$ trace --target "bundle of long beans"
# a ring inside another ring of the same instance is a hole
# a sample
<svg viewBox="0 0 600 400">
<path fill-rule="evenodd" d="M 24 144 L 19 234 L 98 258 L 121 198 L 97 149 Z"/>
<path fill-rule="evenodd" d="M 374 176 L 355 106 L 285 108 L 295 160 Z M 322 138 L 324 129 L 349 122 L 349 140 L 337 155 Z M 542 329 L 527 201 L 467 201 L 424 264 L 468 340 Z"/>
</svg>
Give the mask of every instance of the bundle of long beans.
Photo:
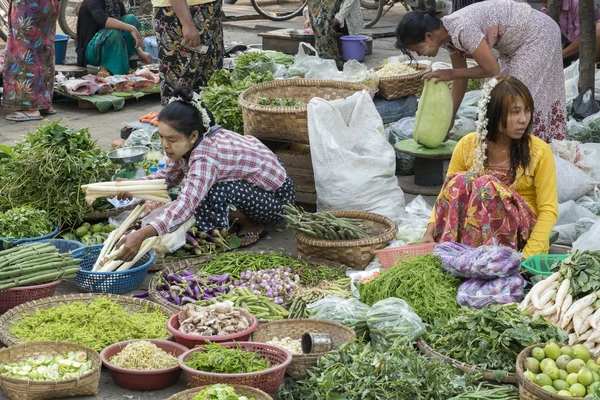
<svg viewBox="0 0 600 400">
<path fill-rule="evenodd" d="M 47 283 L 62 279 L 68 279 L 72 278 L 76 275 L 80 268 L 77 264 L 82 260 L 74 259 L 68 254 L 60 254 L 55 247 L 47 243 L 32 243 L 23 245 L 6 250 L 0 252 L 0 290 L 21 286 Z"/>
<path fill-rule="evenodd" d="M 334 240 L 354 240 L 367 238 L 371 236 L 360 223 L 359 219 L 342 218 L 336 217 L 330 213 L 325 212 L 309 213 L 301 209 L 287 205 L 284 207 L 285 215 L 283 215 L 289 227 L 295 231 L 317 239 Z"/>
</svg>

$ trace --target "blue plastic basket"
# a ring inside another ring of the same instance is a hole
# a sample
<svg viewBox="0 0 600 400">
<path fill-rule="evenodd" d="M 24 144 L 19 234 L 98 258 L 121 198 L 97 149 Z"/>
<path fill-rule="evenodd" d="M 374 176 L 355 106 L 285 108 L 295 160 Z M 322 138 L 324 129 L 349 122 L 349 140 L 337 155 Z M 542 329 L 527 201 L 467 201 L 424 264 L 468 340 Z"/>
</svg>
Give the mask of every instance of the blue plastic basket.
<svg viewBox="0 0 600 400">
<path fill-rule="evenodd" d="M 154 256 L 153 252 L 149 252 L 140 259 L 131 270 L 116 272 L 92 272 L 91 270 L 99 255 L 103 245 L 97 245 L 75 250 L 71 252 L 71 256 L 82 260 L 79 264 L 81 269 L 73 280 L 79 289 L 86 292 L 100 293 L 123 294 L 137 289 L 143 282 L 147 275 L 149 266 L 154 262 Z"/>
<path fill-rule="evenodd" d="M 63 239 L 45 239 L 37 242 L 38 243 L 48 243 L 57 248 L 60 253 L 68 253 L 77 249 L 85 247 L 85 245 L 78 241 Z"/>
<path fill-rule="evenodd" d="M 0 238 L 0 248 L 8 248 L 12 246 L 24 243 L 41 241 L 41 240 L 54 238 L 58 234 L 59 230 L 58 227 L 54 227 L 53 231 L 49 234 L 37 237 L 29 238 Z"/>
</svg>

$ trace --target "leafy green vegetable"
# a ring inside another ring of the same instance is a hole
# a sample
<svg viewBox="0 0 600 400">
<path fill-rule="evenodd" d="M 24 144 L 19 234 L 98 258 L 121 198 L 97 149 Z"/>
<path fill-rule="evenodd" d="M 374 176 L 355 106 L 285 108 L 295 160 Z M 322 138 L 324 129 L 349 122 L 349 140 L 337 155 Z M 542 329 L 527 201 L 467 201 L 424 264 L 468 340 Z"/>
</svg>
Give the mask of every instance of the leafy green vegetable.
<svg viewBox="0 0 600 400">
<path fill-rule="evenodd" d="M 462 374 L 456 368 L 439 360 L 430 359 L 418 353 L 408 340 L 399 339 L 385 352 L 378 351 L 369 344 L 354 342 L 343 344 L 339 349 L 326 354 L 318 360 L 317 366 L 307 371 L 307 377 L 292 388 L 281 387 L 278 394 L 280 400 L 319 400 L 323 399 L 340 400 L 413 400 L 417 399 L 444 400 L 475 388 L 475 383 L 480 376 L 476 374 Z"/>
<path fill-rule="evenodd" d="M 81 302 L 73 302 L 46 309 L 38 309 L 34 314 L 25 316 L 11 327 L 11 333 L 23 342 L 40 341 L 64 341 L 82 344 L 99 351 L 112 344 L 122 341 L 136 339 L 166 339 L 169 335 L 166 328 L 168 317 L 157 309 L 151 309 L 147 307 L 141 310 L 129 310 L 103 296 L 89 303 Z"/>
<path fill-rule="evenodd" d="M 554 264 L 551 268 L 553 272 L 559 271 L 562 276 L 559 280 L 570 279 L 570 293 L 574 299 L 600 290 L 600 251 L 585 251 L 575 250 L 566 258 Z"/>
<path fill-rule="evenodd" d="M 503 306 L 495 305 L 481 309 L 461 308 L 459 315 L 455 318 L 443 323 L 437 323 L 425 336 L 425 341 L 440 353 L 460 361 L 487 369 L 514 372 L 516 359 L 522 349 L 533 344 L 554 341 L 561 343 L 566 343 L 568 339 L 566 332 L 557 329 L 540 317 L 533 319 L 531 315 L 525 315 L 520 313 L 516 304 Z"/>
<path fill-rule="evenodd" d="M 115 168 L 101 148 L 93 141 L 87 129 L 77 130 L 60 125 L 60 121 L 37 127 L 35 132 L 29 134 L 13 147 L 14 156 L 0 160 L 0 211 L 16 207 L 27 206 L 48 212 L 50 219 L 61 228 L 70 227 L 81 221 L 92 208 L 84 202 L 85 196 L 80 187 L 84 184 L 110 180 Z"/>
<path fill-rule="evenodd" d="M 395 297 L 405 300 L 425 322 L 432 323 L 437 319 L 447 319 L 456 316 L 458 312 L 456 301 L 457 291 L 460 281 L 456 278 L 444 272 L 441 260 L 438 256 L 430 255 L 416 257 L 407 262 L 386 270 L 373 280 L 358 287 L 362 301 L 368 305 L 372 305 L 381 300 L 391 297 Z"/>
<path fill-rule="evenodd" d="M 258 104 L 262 105 L 273 106 L 303 106 L 307 103 L 301 100 L 297 100 L 290 98 L 291 99 L 285 98 L 278 98 L 260 97 L 258 100 Z"/>
<path fill-rule="evenodd" d="M 45 211 L 41 210 L 37 210 L 28 206 L 11 209 L 0 215 L 0 238 L 7 238 L 12 239 L 37 237 L 49 234 L 53 229 L 53 225 Z"/>
<path fill-rule="evenodd" d="M 260 254 L 262 253 L 251 253 L 234 252 L 227 253 L 214 257 L 202 268 L 202 272 L 210 275 L 221 274 L 228 274 L 235 279 L 239 278 L 240 273 L 250 270 L 255 271 L 282 267 L 283 266 L 293 268 L 291 269 L 308 267 L 307 263 L 280 253 Z M 302 275 L 299 273 L 302 282 Z"/>
<path fill-rule="evenodd" d="M 481 90 L 483 87 L 484 80 L 482 79 L 469 79 L 468 82 L 466 91 L 468 92 L 470 91 Z"/>
<path fill-rule="evenodd" d="M 233 387 L 223 384 L 215 384 L 199 392 L 192 400 L 254 400 L 254 398 L 249 398 L 245 396 L 239 396 L 235 393 L 235 389 Z"/>
<path fill-rule="evenodd" d="M 242 350 L 238 344 L 236 348 L 231 348 L 220 345 L 216 343 L 210 343 L 202 346 L 205 351 L 193 352 L 184 363 L 189 367 L 199 371 L 230 374 L 239 373 L 246 373 L 264 371 L 270 367 L 270 361 L 256 352 Z"/>
</svg>

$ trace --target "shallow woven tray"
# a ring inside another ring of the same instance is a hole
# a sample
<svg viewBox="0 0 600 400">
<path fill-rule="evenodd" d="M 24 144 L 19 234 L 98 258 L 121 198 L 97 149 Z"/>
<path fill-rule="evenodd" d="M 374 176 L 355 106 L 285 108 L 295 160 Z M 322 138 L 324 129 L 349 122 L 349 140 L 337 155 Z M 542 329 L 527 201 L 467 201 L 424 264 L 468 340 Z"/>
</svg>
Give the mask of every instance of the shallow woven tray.
<svg viewBox="0 0 600 400">
<path fill-rule="evenodd" d="M 154 263 L 149 267 L 149 271 L 160 271 L 164 269 L 175 269 L 179 270 L 203 264 L 209 261 L 213 257 L 216 255 L 212 254 L 205 254 L 207 255 L 188 257 L 190 258 L 174 258 L 156 257 Z"/>
<path fill-rule="evenodd" d="M 233 387 L 237 395 L 241 395 L 258 400 L 272 400 L 272 397 L 266 393 L 258 389 L 247 386 L 237 385 L 228 385 Z M 207 386 L 202 386 L 187 390 L 183 392 L 178 393 L 168 398 L 168 400 L 193 400 L 196 395 L 201 391 L 213 385 L 209 385 Z"/>
<path fill-rule="evenodd" d="M 519 355 L 517 359 L 516 372 L 519 386 L 520 398 L 522 400 L 562 400 L 573 399 L 573 397 L 561 396 L 554 394 L 548 392 L 541 387 L 527 379 L 524 375 L 525 370 L 524 365 L 527 357 L 529 357 L 533 348 L 538 347 L 544 348 L 546 344 L 537 344 L 525 348 Z M 591 357 L 595 360 L 598 357 Z M 560 345 L 558 346 L 562 347 L 565 345 Z"/>
<path fill-rule="evenodd" d="M 419 64 L 413 67 L 417 69 L 417 72 L 412 74 L 380 78 L 378 95 L 388 100 L 392 100 L 419 93 L 423 90 L 424 84 L 422 77 L 426 74 L 433 71 L 430 65 Z"/>
<path fill-rule="evenodd" d="M 174 313 L 171 310 L 159 304 L 154 303 L 147 300 L 119 295 L 82 293 L 83 294 L 76 294 L 50 297 L 32 301 L 22 304 L 4 313 L 0 318 L 0 340 L 7 346 L 12 346 L 20 343 L 20 340 L 11 334 L 11 326 L 22 319 L 23 314 L 33 314 L 39 309 L 46 309 L 58 306 L 62 304 L 76 302 L 76 301 L 85 302 L 91 302 L 100 297 L 105 297 L 122 306 L 126 306 L 130 309 L 141 309 L 147 306 L 151 309 L 157 309 L 169 317 Z M 173 339 L 170 334 L 166 339 Z"/>
<path fill-rule="evenodd" d="M 349 266 L 356 269 L 363 269 L 371 262 L 375 255 L 374 251 L 384 248 L 396 235 L 398 230 L 397 224 L 390 219 L 382 215 L 363 211 L 335 211 L 331 212 L 334 216 L 339 217 L 363 220 L 362 225 L 373 237 L 357 240 L 326 240 L 318 239 L 299 233 L 295 234 L 298 254 L 309 255 Z"/>
<path fill-rule="evenodd" d="M 92 361 L 92 370 L 84 375 L 74 379 L 54 382 L 22 380 L 4 377 L 0 375 L 0 386 L 6 395 L 13 400 L 40 400 L 64 397 L 94 395 L 98 393 L 100 374 L 102 364 L 99 354 L 91 348 L 75 343 L 52 341 L 44 341 L 21 344 L 0 350 L 0 364 L 20 361 L 30 357 L 35 357 L 43 355 L 57 355 L 72 351 L 83 351 L 87 353 L 88 359 Z"/>
<path fill-rule="evenodd" d="M 359 91 L 366 90 L 366 86 L 356 83 L 326 80 L 300 79 L 288 79 L 268 82 L 252 86 L 243 92 L 238 99 L 239 104 L 242 108 L 244 124 L 244 134 L 262 139 L 267 139 L 280 141 L 309 143 L 307 116 L 307 105 L 301 106 L 265 106 L 257 103 L 258 97 L 283 98 L 301 100 L 307 104 L 315 97 L 322 98 L 326 100 L 334 100 L 348 97 Z"/>
<path fill-rule="evenodd" d="M 484 379 L 495 382 L 498 382 L 493 370 L 484 370 L 479 367 L 468 364 L 446 356 L 436 351 L 425 342 L 423 340 L 419 339 L 416 344 L 421 353 L 430 358 L 441 360 L 452 365 L 462 371 L 470 373 L 475 372 L 481 373 Z M 516 384 L 517 382 L 517 373 L 508 373 L 508 375 L 499 381 L 503 383 Z"/>
<path fill-rule="evenodd" d="M 325 333 L 331 335 L 335 348 L 356 338 L 354 330 L 336 322 L 323 320 L 311 319 L 293 319 L 291 320 L 283 320 L 270 322 L 260 326 L 253 333 L 251 337 L 251 341 L 265 343 L 275 337 L 280 339 L 288 337 L 295 340 L 300 340 L 305 333 Z M 303 377 L 307 369 L 311 368 L 317 365 L 317 360 L 326 353 L 313 353 L 298 355 L 292 354 L 292 363 L 287 367 L 286 374 L 295 379 Z"/>
<path fill-rule="evenodd" d="M 149 298 L 154 302 L 168 309 L 173 313 L 178 313 L 182 307 L 169 302 L 162 297 L 156 287 L 158 282 L 159 274 L 155 274 L 152 278 L 148 286 L 148 290 Z M 343 265 L 314 257 L 288 254 L 282 253 L 290 257 L 296 258 L 309 264 L 316 265 L 324 265 L 337 268 L 344 270 L 349 269 L 344 265 Z M 173 273 L 178 273 L 186 269 L 188 269 L 194 273 L 198 272 L 202 266 L 210 260 L 208 259 L 203 262 L 198 264 L 189 266 L 182 264 L 174 265 L 165 269 L 164 272 L 168 274 Z M 271 321 L 264 321 L 260 320 L 261 323 Z"/>
</svg>

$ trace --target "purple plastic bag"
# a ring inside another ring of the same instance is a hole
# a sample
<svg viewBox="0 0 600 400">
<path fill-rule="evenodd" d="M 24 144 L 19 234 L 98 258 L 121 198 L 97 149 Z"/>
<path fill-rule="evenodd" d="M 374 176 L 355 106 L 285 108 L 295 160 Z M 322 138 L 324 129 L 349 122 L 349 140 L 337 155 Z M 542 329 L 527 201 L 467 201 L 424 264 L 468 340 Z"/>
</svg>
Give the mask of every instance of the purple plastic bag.
<svg viewBox="0 0 600 400">
<path fill-rule="evenodd" d="M 457 297 L 457 303 L 460 305 L 479 309 L 491 304 L 505 304 L 522 301 L 524 294 L 525 281 L 519 273 L 514 275 L 490 280 L 470 279 L 466 281 L 459 287 Z"/>
<path fill-rule="evenodd" d="M 486 245 L 475 248 L 468 245 L 450 242 L 444 242 L 436 246 L 433 253 L 441 257 L 446 272 L 458 277 L 472 279 L 494 279 L 500 277 L 507 277 L 519 272 L 521 258 L 521 254 L 508 247 L 500 246 L 488 246 Z"/>
</svg>

